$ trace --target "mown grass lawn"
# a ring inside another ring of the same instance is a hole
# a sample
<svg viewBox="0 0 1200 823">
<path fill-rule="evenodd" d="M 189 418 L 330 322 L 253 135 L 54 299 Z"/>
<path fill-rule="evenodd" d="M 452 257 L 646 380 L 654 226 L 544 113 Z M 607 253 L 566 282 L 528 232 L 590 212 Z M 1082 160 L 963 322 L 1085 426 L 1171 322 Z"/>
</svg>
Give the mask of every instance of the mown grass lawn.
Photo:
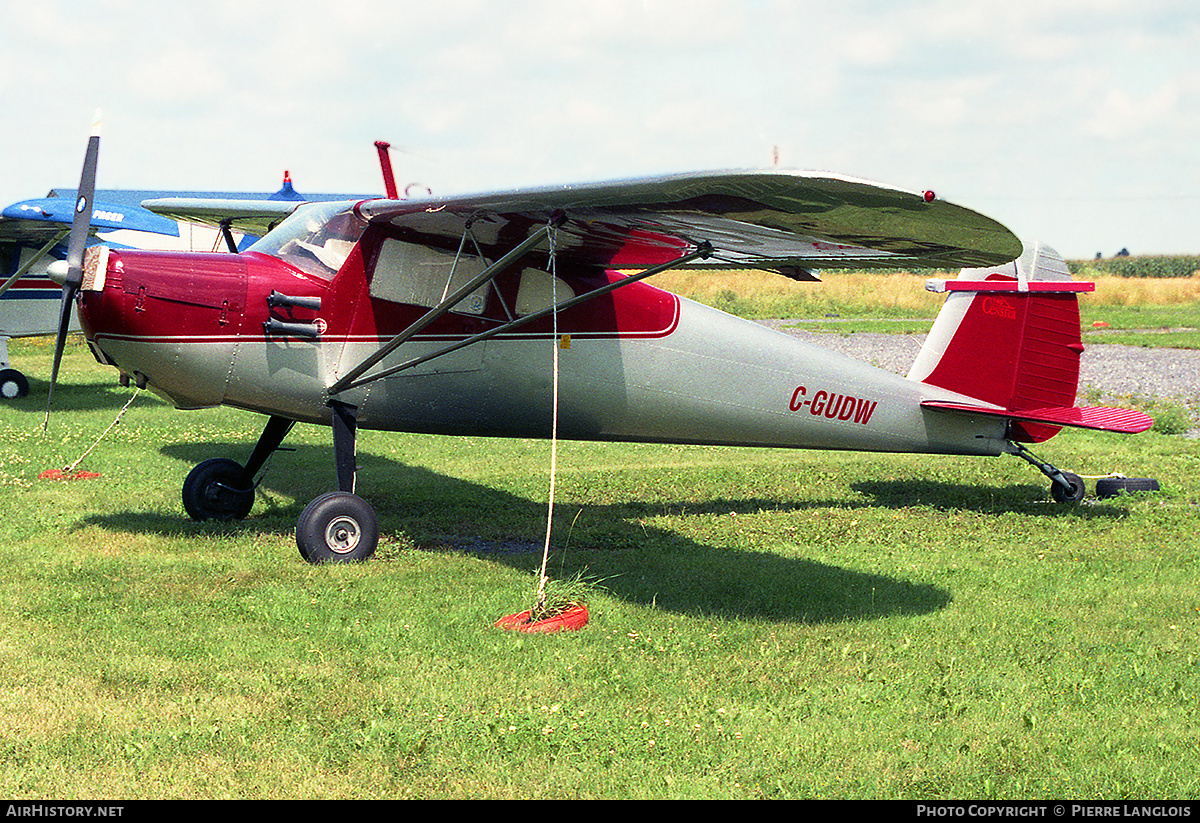
<svg viewBox="0 0 1200 823">
<path fill-rule="evenodd" d="M 47 437 L 42 435 L 44 352 L 14 345 L 17 363 L 34 379 L 32 396 L 0 408 L 0 507 L 5 521 L 0 633 L 0 794 L 13 798 L 294 797 L 949 797 L 1196 798 L 1200 736 L 1198 656 L 1200 527 L 1200 441 L 1152 433 L 1129 438 L 1071 431 L 1042 446 L 1038 454 L 1085 476 L 1113 471 L 1160 478 L 1164 492 L 1064 507 L 1051 503 L 1043 477 L 1019 460 L 578 443 L 561 443 L 552 574 L 590 579 L 591 623 L 580 632 L 532 637 L 493 629 L 494 620 L 529 604 L 545 526 L 548 443 L 363 433 L 359 489 L 379 511 L 385 538 L 374 561 L 353 567 L 310 567 L 297 554 L 291 532 L 302 505 L 334 484 L 329 431 L 300 426 L 273 460 L 250 519 L 235 525 L 192 524 L 179 506 L 179 487 L 192 464 L 211 456 L 246 457 L 262 420 L 231 409 L 180 413 L 144 394 L 81 466 L 103 474 L 93 480 L 42 481 L 37 473 L 75 460 L 105 428 L 129 395 L 80 348 L 70 348 Z"/>
</svg>

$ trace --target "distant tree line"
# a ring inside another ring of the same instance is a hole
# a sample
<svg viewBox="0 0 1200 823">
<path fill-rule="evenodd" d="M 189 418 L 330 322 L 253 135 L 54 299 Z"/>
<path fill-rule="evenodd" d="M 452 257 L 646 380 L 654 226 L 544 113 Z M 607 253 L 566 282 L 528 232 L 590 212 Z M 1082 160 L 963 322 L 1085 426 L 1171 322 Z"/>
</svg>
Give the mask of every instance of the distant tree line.
<svg viewBox="0 0 1200 823">
<path fill-rule="evenodd" d="M 1136 256 L 1126 254 L 1114 257 L 1080 261 L 1067 261 L 1072 275 L 1094 276 L 1100 274 L 1133 278 L 1167 278 L 1190 277 L 1200 273 L 1200 256 L 1182 255 L 1174 256 L 1158 255 Z"/>
</svg>

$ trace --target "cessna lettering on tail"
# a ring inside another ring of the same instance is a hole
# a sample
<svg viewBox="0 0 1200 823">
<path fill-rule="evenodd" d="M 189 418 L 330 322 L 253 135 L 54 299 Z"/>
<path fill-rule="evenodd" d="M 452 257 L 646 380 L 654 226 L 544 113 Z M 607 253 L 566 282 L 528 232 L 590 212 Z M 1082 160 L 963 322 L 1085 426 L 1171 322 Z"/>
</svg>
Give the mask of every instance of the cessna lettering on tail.
<svg viewBox="0 0 1200 823">
<path fill-rule="evenodd" d="M 1002 297 L 986 295 L 982 297 L 981 306 L 981 310 L 986 314 L 1006 320 L 1017 320 L 1017 314 L 1015 308 Z"/>
<path fill-rule="evenodd" d="M 871 401 L 846 395 L 819 390 L 809 400 L 807 388 L 799 385 L 794 391 L 789 406 L 792 411 L 799 411 L 806 409 L 814 416 L 823 416 L 830 420 L 851 421 L 865 425 L 870 419 L 877 405 L 877 401 Z"/>
</svg>

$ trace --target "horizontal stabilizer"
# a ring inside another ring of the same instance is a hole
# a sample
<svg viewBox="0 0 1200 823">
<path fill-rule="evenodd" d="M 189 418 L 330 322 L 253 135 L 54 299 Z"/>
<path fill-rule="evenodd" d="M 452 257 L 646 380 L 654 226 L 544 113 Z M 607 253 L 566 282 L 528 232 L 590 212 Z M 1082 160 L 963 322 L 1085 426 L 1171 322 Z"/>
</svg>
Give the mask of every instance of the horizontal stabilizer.
<svg viewBox="0 0 1200 823">
<path fill-rule="evenodd" d="M 1008 281 L 950 280 L 932 279 L 926 281 L 926 290 L 937 293 L 948 292 L 1003 292 L 1010 293 L 1019 292 L 1042 293 L 1076 293 L 1093 292 L 1096 284 L 1089 282 L 1036 281 L 1032 282 Z"/>
<path fill-rule="evenodd" d="M 923 401 L 920 406 L 944 411 L 970 413 L 1056 426 L 1070 426 L 1131 434 L 1143 432 L 1150 428 L 1154 421 L 1145 413 L 1133 410 L 1108 407 L 1071 407 L 1055 406 L 1021 410 L 1003 409 L 960 403 L 941 401 Z"/>
</svg>

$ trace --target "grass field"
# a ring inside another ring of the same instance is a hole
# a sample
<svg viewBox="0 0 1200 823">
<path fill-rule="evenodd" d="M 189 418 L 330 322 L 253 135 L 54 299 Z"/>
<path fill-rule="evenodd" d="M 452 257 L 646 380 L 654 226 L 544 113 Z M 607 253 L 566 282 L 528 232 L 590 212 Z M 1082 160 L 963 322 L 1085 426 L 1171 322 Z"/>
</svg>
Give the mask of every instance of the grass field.
<svg viewBox="0 0 1200 823">
<path fill-rule="evenodd" d="M 311 567 L 300 559 L 291 534 L 301 506 L 334 484 L 329 430 L 299 426 L 272 463 L 250 519 L 235 525 L 194 524 L 181 512 L 179 488 L 191 465 L 212 455 L 245 459 L 262 421 L 231 409 L 180 413 L 144 393 L 81 466 L 103 476 L 70 482 L 38 480 L 39 471 L 72 462 L 95 441 L 130 395 L 80 347 L 69 348 L 48 436 L 41 434 L 46 351 L 36 342 L 13 344 L 14 362 L 33 378 L 32 396 L 0 407 L 0 508 L 5 520 L 0 637 L 0 795 L 12 798 L 256 797 L 719 798 L 1197 798 L 1200 794 L 1199 651 L 1200 441 L 1150 432 L 1133 438 L 1071 431 L 1042 446 L 1038 454 L 1085 476 L 1113 472 L 1160 478 L 1164 492 L 1066 507 L 1051 504 L 1043 477 L 1019 460 L 561 443 L 552 574 L 587 579 L 592 620 L 581 632 L 533 637 L 496 630 L 493 621 L 530 604 L 545 522 L 548 443 L 363 433 L 359 488 L 380 513 L 384 537 L 376 560 L 354 567 Z"/>
</svg>

